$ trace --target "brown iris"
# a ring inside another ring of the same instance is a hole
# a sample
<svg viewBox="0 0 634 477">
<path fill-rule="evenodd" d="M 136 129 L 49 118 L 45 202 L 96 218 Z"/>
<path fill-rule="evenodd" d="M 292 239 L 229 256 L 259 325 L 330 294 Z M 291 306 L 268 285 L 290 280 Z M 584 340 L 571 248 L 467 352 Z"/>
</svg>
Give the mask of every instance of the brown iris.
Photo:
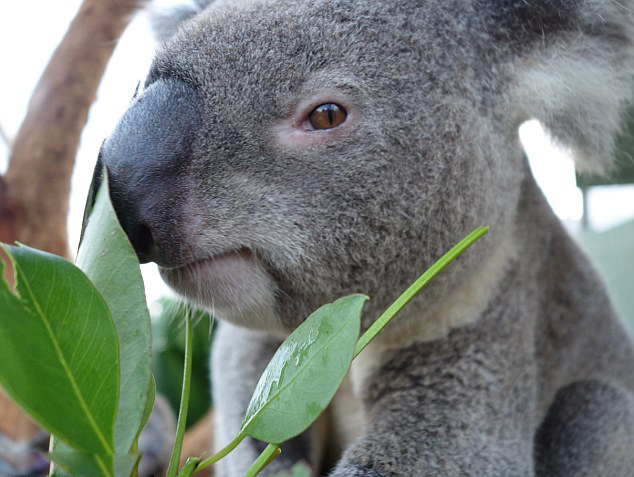
<svg viewBox="0 0 634 477">
<path fill-rule="evenodd" d="M 309 116 L 309 122 L 314 129 L 332 129 L 342 124 L 347 119 L 347 112 L 343 106 L 333 103 L 327 103 L 319 106 L 312 111 Z"/>
</svg>

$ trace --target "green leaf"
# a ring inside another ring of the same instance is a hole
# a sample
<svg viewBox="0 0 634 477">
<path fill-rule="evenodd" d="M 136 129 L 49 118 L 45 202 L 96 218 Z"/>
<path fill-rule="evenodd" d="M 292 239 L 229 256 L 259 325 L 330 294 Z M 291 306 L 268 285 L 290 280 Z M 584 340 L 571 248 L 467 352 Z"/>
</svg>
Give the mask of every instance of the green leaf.
<svg viewBox="0 0 634 477">
<path fill-rule="evenodd" d="M 105 301 L 81 270 L 60 257 L 27 247 L 4 246 L 14 265 L 17 280 L 16 289 L 19 297 L 12 293 L 4 280 L 0 280 L 0 382 L 8 394 L 34 418 L 41 426 L 79 450 L 96 453 L 114 453 L 114 426 L 119 395 L 119 357 L 116 333 Z"/>
<path fill-rule="evenodd" d="M 49 450 L 56 452 L 63 453 L 74 452 L 78 452 L 53 435 L 50 435 Z M 46 456 L 51 462 L 49 473 L 49 476 L 54 477 L 72 477 L 66 471 L 66 469 L 58 465 L 52 460 L 50 456 L 46 455 Z"/>
<path fill-rule="evenodd" d="M 129 477 L 140 456 L 136 454 L 127 454 L 105 455 L 90 453 L 72 451 L 74 452 L 54 452 L 46 453 L 47 457 L 71 476 L 86 477 Z"/>
<path fill-rule="evenodd" d="M 134 251 L 119 223 L 109 198 L 107 177 L 105 173 L 103 181 L 96 195 L 96 199 L 86 226 L 76 262 L 96 286 L 106 301 L 111 311 L 119 339 L 121 371 L 121 382 L 120 398 L 115 431 L 115 449 L 117 453 L 128 453 L 140 430 L 148 396 L 151 372 L 151 342 L 150 319 L 146 303 L 144 288 L 138 261 Z"/>
<path fill-rule="evenodd" d="M 141 421 L 141 425 L 137 433 L 140 434 L 142 430 L 146 425 L 151 415 L 154 405 L 156 397 L 156 383 L 152 374 L 151 377 L 148 389 L 148 394 L 144 411 L 142 417 Z M 136 437 L 138 438 L 138 434 Z"/>
<path fill-rule="evenodd" d="M 360 327 L 360 317 L 363 306 L 368 297 L 361 295 L 351 295 L 321 307 L 315 312 L 287 338 L 277 351 L 260 379 L 247 410 L 240 433 L 270 443 L 281 443 L 303 432 L 329 404 L 349 368 Z"/>
<path fill-rule="evenodd" d="M 83 242 L 86 227 L 94 206 L 96 200 L 96 196 L 102 182 L 106 170 L 102 162 L 100 157 L 99 157 L 95 166 L 92 179 L 89 188 L 85 204 L 80 235 L 80 242 L 79 240 L 80 247 Z"/>
</svg>

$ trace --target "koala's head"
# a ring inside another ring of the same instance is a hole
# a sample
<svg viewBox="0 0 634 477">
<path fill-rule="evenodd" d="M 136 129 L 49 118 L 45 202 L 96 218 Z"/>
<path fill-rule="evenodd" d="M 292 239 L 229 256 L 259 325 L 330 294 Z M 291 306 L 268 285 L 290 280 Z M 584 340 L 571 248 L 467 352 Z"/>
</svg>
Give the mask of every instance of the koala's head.
<svg viewBox="0 0 634 477">
<path fill-rule="evenodd" d="M 526 170 L 516 128 L 531 116 L 541 119 L 566 143 L 584 152 L 586 158 L 608 154 L 621 110 L 630 97 L 634 71 L 631 14 L 610 2 L 581 2 L 505 1 L 444 2 L 344 0 L 282 1 L 238 2 L 235 7 L 209 8 L 184 25 L 158 53 L 144 88 L 104 145 L 101 157 L 110 170 L 113 198 L 118 214 L 141 259 L 157 262 L 165 280 L 179 293 L 224 318 L 256 328 L 292 328 L 319 306 L 347 293 L 362 292 L 371 295 L 370 320 L 438 257 L 477 225 L 493 225 L 493 233 L 430 287 L 426 300 L 437 300 L 489 258 L 503 238 L 512 234 Z"/>
</svg>

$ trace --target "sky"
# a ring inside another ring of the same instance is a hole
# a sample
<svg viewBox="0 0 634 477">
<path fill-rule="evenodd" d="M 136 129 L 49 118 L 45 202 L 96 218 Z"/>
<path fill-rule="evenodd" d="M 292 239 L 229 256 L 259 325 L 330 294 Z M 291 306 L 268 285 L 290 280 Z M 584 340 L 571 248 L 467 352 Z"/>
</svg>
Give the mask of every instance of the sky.
<svg viewBox="0 0 634 477">
<path fill-rule="evenodd" d="M 14 137 L 24 116 L 30 95 L 52 52 L 61 39 L 81 2 L 77 0 L 52 1 L 48 0 L 35 0 L 12 2 L 4 0 L 0 6 L 0 60 L 2 64 L 0 79 L 0 125 L 9 137 Z M 139 15 L 124 34 L 107 69 L 82 137 L 73 179 L 69 223 L 69 237 L 72 250 L 76 250 L 85 199 L 100 145 L 127 107 L 139 81 L 143 80 L 152 58 L 154 47 L 146 16 Z M 575 187 L 573 162 L 566 152 L 553 146 L 538 122 L 532 120 L 521 127 L 520 136 L 529 156 L 534 174 L 556 213 L 573 233 L 579 229 L 582 210 L 581 192 Z M 634 217 L 634 186 L 593 187 L 590 194 L 590 209 L 593 229 L 604 230 Z M 144 265 L 143 269 L 149 302 L 169 292 L 158 276 L 154 265 Z M 0 138 L 0 173 L 5 171 L 8 160 L 8 149 Z M 161 0 L 165 5 L 172 0 Z"/>
</svg>

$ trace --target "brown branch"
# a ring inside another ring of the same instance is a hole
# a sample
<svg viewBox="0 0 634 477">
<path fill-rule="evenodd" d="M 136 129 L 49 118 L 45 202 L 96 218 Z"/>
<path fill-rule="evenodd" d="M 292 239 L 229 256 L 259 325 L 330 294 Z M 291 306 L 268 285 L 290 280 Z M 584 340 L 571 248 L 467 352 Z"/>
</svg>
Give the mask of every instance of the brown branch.
<svg viewBox="0 0 634 477">
<path fill-rule="evenodd" d="M 17 442 L 24 441 L 28 442 L 39 430 L 32 420 L 20 413 L 15 406 L 6 395 L 0 387 L 0 422 L 5 429 L 5 435 Z"/>
<path fill-rule="evenodd" d="M 86 122 L 89 108 L 96 96 L 96 91 L 118 39 L 140 4 L 139 0 L 85 0 L 62 41 L 54 53 L 39 82 L 31 99 L 26 117 L 14 141 L 7 172 L 5 177 L 6 189 L 0 212 L 0 221 L 10 221 L 9 225 L 0 223 L 0 241 L 11 242 L 15 240 L 64 256 L 68 255 L 66 224 L 70 189 L 70 181 L 81 132 Z"/>
</svg>

